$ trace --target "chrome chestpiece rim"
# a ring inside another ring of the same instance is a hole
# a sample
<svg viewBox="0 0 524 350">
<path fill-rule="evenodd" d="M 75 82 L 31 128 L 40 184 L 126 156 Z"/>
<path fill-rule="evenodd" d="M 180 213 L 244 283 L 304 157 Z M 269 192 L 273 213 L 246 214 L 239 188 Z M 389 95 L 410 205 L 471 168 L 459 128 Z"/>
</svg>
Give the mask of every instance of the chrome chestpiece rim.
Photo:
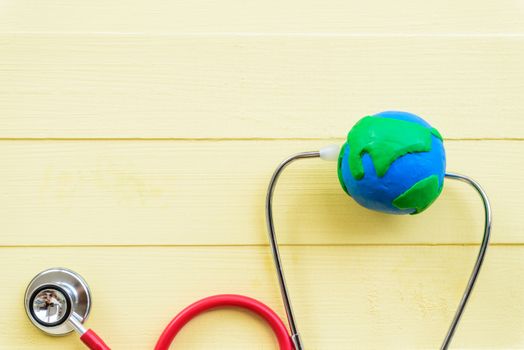
<svg viewBox="0 0 524 350">
<path fill-rule="evenodd" d="M 41 330 L 48 334 L 58 336 L 67 334 L 71 332 L 75 329 L 70 319 L 74 318 L 77 322 L 82 323 L 86 320 L 89 314 L 91 305 L 91 294 L 87 284 L 83 278 L 74 272 L 70 270 L 62 268 L 52 268 L 39 273 L 29 284 L 26 291 L 24 300 L 26 313 L 33 324 Z"/>
</svg>

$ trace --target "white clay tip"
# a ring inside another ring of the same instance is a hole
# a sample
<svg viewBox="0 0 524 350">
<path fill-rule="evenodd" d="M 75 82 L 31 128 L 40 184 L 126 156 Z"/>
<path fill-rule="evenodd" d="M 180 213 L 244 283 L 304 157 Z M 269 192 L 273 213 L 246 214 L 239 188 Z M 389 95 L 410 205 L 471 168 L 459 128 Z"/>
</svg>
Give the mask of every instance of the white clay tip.
<svg viewBox="0 0 524 350">
<path fill-rule="evenodd" d="M 320 156 L 321 159 L 329 161 L 334 161 L 338 160 L 338 159 L 340 148 L 338 145 L 334 144 L 321 148 L 319 152 Z"/>
</svg>

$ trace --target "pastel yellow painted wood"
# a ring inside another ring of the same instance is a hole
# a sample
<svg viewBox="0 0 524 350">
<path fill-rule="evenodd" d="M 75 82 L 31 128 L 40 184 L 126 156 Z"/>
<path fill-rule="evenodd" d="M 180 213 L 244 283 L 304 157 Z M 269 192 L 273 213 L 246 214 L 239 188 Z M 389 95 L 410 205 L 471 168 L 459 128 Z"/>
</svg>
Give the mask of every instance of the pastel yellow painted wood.
<svg viewBox="0 0 524 350">
<path fill-rule="evenodd" d="M 453 349 L 524 349 L 524 225 L 522 220 L 524 132 L 522 88 L 524 79 L 524 3 L 520 0 L 480 1 L 405 0 L 391 1 L 300 0 L 280 1 L 119 1 L 5 0 L 0 2 L 0 290 L 3 302 L 0 317 L 0 349 L 84 349 L 75 336 L 59 339 L 43 336 L 26 320 L 21 301 L 27 282 L 40 270 L 59 265 L 75 269 L 87 278 L 94 292 L 94 309 L 89 323 L 116 349 L 150 349 L 168 320 L 192 301 L 216 293 L 239 293 L 257 297 L 284 315 L 267 245 L 263 205 L 267 181 L 278 162 L 292 153 L 341 142 L 351 125 L 363 115 L 387 109 L 407 110 L 423 115 L 447 137 L 448 169 L 475 177 L 487 190 L 494 208 L 493 242 L 478 283 L 453 343 Z M 310 160 L 295 164 L 285 172 L 276 192 L 275 215 L 298 322 L 308 349 L 436 349 L 441 343 L 476 257 L 482 224 L 480 200 L 463 184 L 448 182 L 441 199 L 426 213 L 413 217 L 388 217 L 361 209 L 340 191 L 332 164 Z M 275 340 L 259 319 L 236 309 L 209 313 L 189 325 L 177 340 L 174 349 L 275 349 Z"/>
<path fill-rule="evenodd" d="M 114 349 L 150 349 L 166 323 L 187 304 L 214 293 L 244 293 L 260 299 L 283 314 L 268 247 L 201 247 L 75 248 L 0 248 L 0 264 L 11 268 L 2 268 L 0 290 L 4 304 L 0 318 L 1 334 L 0 349 L 82 349 L 75 336 L 59 339 L 43 336 L 28 322 L 21 307 L 24 288 L 35 272 L 53 265 L 65 265 L 81 272 L 90 283 L 95 297 L 94 309 L 89 324 L 108 340 Z M 461 294 L 476 255 L 477 247 L 284 247 L 283 252 L 297 316 L 305 342 L 310 349 L 436 349 L 440 344 Z M 517 329 L 524 323 L 524 294 L 522 290 L 524 270 L 512 267 L 523 262 L 524 246 L 497 246 L 490 249 L 484 270 L 456 336 L 453 349 L 515 349 L 524 347 L 524 334 Z M 245 313 L 230 310 L 210 313 L 190 324 L 175 343 L 174 349 L 276 349 L 270 332 L 259 320 Z"/>
<path fill-rule="evenodd" d="M 0 112 L 0 138 L 301 138 L 342 137 L 355 121 L 365 115 L 387 109 L 407 110 L 423 115 L 448 138 L 522 138 L 524 134 L 522 83 L 524 79 L 524 37 L 426 37 L 280 36 L 270 37 L 163 35 L 43 34 L 2 34 L 0 38 Z"/>
<path fill-rule="evenodd" d="M 0 213 L 2 220 L 1 245 L 91 245 L 165 244 L 174 245 L 197 244 L 267 244 L 264 210 L 265 193 L 270 176 L 279 162 L 295 152 L 319 149 L 330 141 L 207 141 L 96 141 L 4 141 L 0 143 L 2 198 Z M 281 242 L 287 244 L 319 244 L 478 243 L 482 234 L 483 214 L 480 200 L 474 190 L 461 183 L 448 181 L 442 196 L 431 209 L 421 215 L 399 217 L 380 214 L 361 208 L 340 189 L 336 173 L 336 163 L 317 160 L 299 161 L 284 173 L 276 191 L 275 216 Z M 520 202 L 524 194 L 522 184 L 524 142 L 515 141 L 447 141 L 448 169 L 470 175 L 479 181 L 487 190 L 493 203 L 497 230 L 492 241 L 500 243 L 524 243 Z"/>
<path fill-rule="evenodd" d="M 220 1 L 204 0 L 196 1 L 142 0 L 127 2 L 96 0 L 87 2 L 54 0 L 43 2 L 35 0 L 3 0 L 0 9 L 0 31 L 103 32 L 151 32 L 155 33 L 178 32 L 288 32 L 316 32 L 427 33 L 522 33 L 524 29 L 523 19 L 524 5 L 518 0 L 483 1 L 465 0 L 454 2 L 435 0 L 422 2 L 415 0 L 383 1 L 351 1 L 339 0 L 321 1 L 307 0 L 277 1 L 248 1 L 236 0 Z"/>
</svg>

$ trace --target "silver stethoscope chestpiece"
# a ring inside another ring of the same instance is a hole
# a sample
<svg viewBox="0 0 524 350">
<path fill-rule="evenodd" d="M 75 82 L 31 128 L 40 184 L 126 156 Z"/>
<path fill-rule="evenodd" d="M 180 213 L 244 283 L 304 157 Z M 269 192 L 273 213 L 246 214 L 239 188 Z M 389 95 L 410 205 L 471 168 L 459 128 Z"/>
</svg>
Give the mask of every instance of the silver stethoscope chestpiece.
<svg viewBox="0 0 524 350">
<path fill-rule="evenodd" d="M 32 323 L 38 328 L 48 334 L 58 336 L 67 334 L 73 331 L 78 323 L 82 324 L 87 318 L 89 314 L 91 305 L 91 294 L 88 286 L 84 279 L 76 273 L 70 270 L 62 268 L 52 268 L 39 273 L 28 285 L 25 295 L 25 309 L 28 316 Z"/>
</svg>

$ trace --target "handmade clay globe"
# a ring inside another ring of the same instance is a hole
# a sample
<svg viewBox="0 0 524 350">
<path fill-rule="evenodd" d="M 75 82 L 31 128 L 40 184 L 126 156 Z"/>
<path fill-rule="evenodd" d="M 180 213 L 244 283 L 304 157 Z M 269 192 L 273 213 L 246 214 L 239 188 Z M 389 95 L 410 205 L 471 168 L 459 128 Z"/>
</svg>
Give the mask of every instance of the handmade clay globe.
<svg viewBox="0 0 524 350">
<path fill-rule="evenodd" d="M 362 206 L 374 210 L 394 214 L 416 214 L 422 212 L 432 204 L 442 191 L 445 171 L 445 153 L 442 137 L 438 131 L 421 118 L 411 113 L 395 111 L 388 111 L 363 118 L 355 124 L 348 134 L 347 141 L 342 147 L 338 161 L 338 176 L 343 189 Z"/>
</svg>

